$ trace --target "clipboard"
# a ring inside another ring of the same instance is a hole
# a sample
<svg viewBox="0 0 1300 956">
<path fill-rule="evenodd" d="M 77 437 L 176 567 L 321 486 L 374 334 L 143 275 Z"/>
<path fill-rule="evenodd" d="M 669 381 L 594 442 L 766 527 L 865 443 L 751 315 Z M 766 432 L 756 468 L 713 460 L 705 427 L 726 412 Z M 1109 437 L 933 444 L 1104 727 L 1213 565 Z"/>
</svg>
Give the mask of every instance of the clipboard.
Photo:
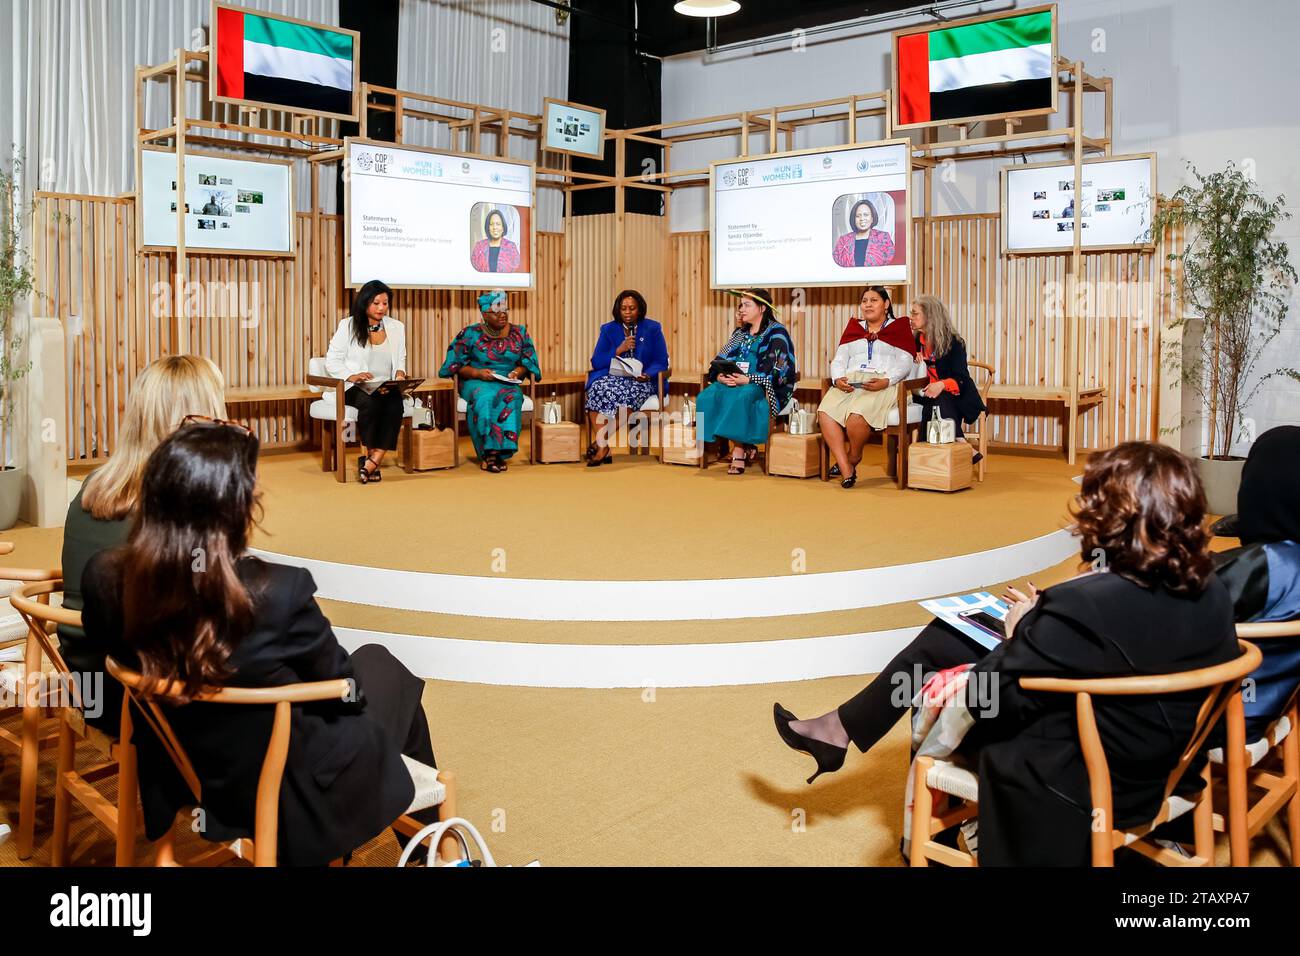
<svg viewBox="0 0 1300 956">
<path fill-rule="evenodd" d="M 391 379 L 382 383 L 373 390 L 376 393 L 396 390 L 404 397 L 409 396 L 412 391 L 426 380 L 422 377 L 398 379 Z"/>
</svg>

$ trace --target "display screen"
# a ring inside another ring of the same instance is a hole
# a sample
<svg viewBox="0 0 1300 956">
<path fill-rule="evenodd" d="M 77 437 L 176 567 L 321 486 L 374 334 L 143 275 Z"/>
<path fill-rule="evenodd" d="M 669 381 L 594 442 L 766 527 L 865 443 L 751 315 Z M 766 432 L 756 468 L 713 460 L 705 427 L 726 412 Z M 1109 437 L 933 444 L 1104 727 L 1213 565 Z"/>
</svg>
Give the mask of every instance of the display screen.
<svg viewBox="0 0 1300 956">
<path fill-rule="evenodd" d="M 189 152 L 185 154 L 184 212 L 186 249 L 288 254 L 293 252 L 291 189 L 291 167 L 287 162 L 246 160 Z M 176 188 L 176 153 L 146 148 L 141 153 L 141 181 L 138 190 L 143 220 L 143 244 L 147 246 L 175 247 L 178 192 Z"/>
<path fill-rule="evenodd" d="M 1083 165 L 1079 218 L 1082 248 L 1138 247 L 1151 245 L 1154 187 L 1154 160 L 1148 156 L 1086 161 Z M 1003 169 L 1004 248 L 1011 252 L 1064 250 L 1072 248 L 1075 223 L 1074 165 L 1068 163 L 1056 165 L 1012 166 Z"/>
<path fill-rule="evenodd" d="M 909 159 L 907 142 L 896 141 L 757 159 L 740 159 L 713 164 L 711 175 L 711 260 L 713 287 L 896 284 L 909 281 L 908 206 Z"/>
<path fill-rule="evenodd" d="M 534 169 L 530 163 L 405 148 L 359 140 L 348 140 L 345 149 L 347 228 L 347 285 L 355 287 L 377 278 L 392 286 L 491 289 L 532 287 Z"/>
<path fill-rule="evenodd" d="M 544 104 L 545 149 L 579 154 L 600 158 L 604 156 L 604 111 L 597 109 L 589 108 L 554 100 L 547 99 Z"/>
</svg>

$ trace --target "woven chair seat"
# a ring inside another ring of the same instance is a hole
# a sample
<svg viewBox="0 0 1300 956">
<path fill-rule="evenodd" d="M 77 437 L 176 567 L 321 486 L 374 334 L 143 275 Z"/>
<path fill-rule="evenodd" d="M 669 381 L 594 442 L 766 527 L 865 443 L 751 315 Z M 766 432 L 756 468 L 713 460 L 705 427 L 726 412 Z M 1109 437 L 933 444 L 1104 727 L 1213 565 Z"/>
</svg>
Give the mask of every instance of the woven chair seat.
<svg viewBox="0 0 1300 956">
<path fill-rule="evenodd" d="M 1272 723 L 1263 736 L 1247 745 L 1246 749 L 1249 757 L 1249 766 L 1254 767 L 1275 747 L 1284 741 L 1292 730 L 1288 717 L 1284 715 Z M 1209 753 L 1209 760 L 1216 765 L 1223 765 L 1225 761 L 1224 748 L 1213 748 Z"/>
<path fill-rule="evenodd" d="M 419 762 L 403 754 L 402 759 L 415 787 L 415 793 L 411 803 L 406 812 L 411 813 L 440 805 L 446 800 L 446 786 L 437 779 L 438 769 Z"/>
<path fill-rule="evenodd" d="M 928 787 L 970 802 L 978 802 L 978 779 L 975 773 L 954 763 L 936 759 L 933 766 L 927 773 L 926 782 Z"/>
</svg>

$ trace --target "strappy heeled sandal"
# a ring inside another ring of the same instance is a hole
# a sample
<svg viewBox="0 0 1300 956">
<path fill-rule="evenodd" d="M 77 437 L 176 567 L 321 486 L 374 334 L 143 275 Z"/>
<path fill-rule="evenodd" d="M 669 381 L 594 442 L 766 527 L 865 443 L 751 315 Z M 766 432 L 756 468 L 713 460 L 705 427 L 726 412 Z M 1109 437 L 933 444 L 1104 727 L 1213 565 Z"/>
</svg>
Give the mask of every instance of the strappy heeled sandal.
<svg viewBox="0 0 1300 956">
<path fill-rule="evenodd" d="M 366 455 L 359 456 L 358 463 L 358 470 L 357 479 L 360 484 L 364 484 L 369 483 L 372 479 L 372 473 L 366 469 L 366 462 L 371 460 Z"/>
<path fill-rule="evenodd" d="M 745 457 L 737 458 L 731 457 L 727 473 L 729 475 L 741 475 L 745 473 L 747 458 Z"/>
</svg>

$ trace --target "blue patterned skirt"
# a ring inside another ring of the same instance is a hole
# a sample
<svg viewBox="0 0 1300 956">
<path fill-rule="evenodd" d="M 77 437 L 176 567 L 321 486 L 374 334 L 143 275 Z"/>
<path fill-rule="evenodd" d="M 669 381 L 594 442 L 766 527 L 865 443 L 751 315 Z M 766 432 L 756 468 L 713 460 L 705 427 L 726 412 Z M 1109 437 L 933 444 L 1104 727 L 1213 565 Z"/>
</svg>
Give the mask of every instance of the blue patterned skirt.
<svg viewBox="0 0 1300 956">
<path fill-rule="evenodd" d="M 648 399 L 656 394 L 656 381 L 640 381 L 634 378 L 610 375 L 606 375 L 592 383 L 587 390 L 585 402 L 586 410 L 596 412 L 607 418 L 616 416 L 618 407 L 625 407 L 633 411 L 639 410 Z"/>
</svg>

